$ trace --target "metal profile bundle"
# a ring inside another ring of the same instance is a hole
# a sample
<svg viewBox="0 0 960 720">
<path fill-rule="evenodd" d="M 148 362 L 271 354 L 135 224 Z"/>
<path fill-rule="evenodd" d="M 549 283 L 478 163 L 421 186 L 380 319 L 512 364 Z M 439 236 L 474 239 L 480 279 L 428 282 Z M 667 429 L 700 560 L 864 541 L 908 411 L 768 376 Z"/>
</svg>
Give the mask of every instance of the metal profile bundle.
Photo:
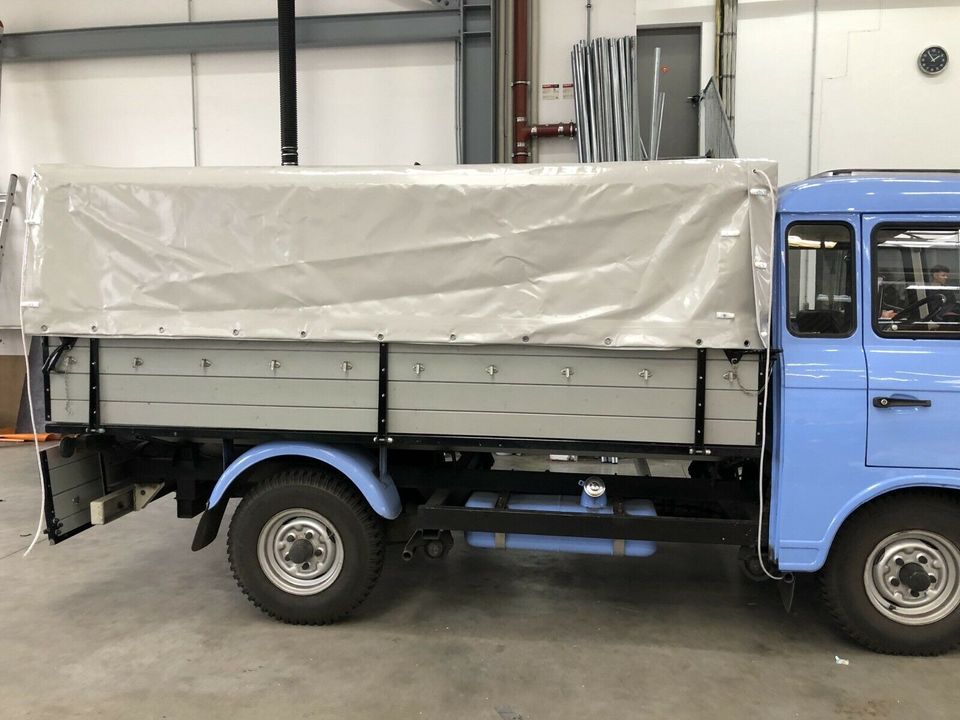
<svg viewBox="0 0 960 720">
<path fill-rule="evenodd" d="M 578 126 L 578 157 L 581 162 L 593 162 L 648 159 L 648 154 L 639 133 L 639 101 L 637 85 L 637 37 L 630 36 L 619 38 L 598 38 L 590 42 L 580 41 L 571 52 L 572 73 L 574 80 L 575 107 Z"/>
</svg>

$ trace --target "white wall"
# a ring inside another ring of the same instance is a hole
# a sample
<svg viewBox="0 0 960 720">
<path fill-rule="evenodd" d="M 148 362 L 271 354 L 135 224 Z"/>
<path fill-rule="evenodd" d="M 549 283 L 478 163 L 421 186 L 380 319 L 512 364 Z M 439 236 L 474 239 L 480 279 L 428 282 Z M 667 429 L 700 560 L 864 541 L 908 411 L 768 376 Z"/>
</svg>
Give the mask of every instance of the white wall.
<svg viewBox="0 0 960 720">
<path fill-rule="evenodd" d="M 586 0 L 539 0 L 534 21 L 539 29 L 537 60 L 537 74 L 532 89 L 538 104 L 538 123 L 566 122 L 575 120 L 574 103 L 572 99 L 542 100 L 539 84 L 572 83 L 570 56 L 571 49 L 578 41 L 586 38 Z M 620 37 L 636 33 L 637 0 L 592 0 L 591 37 Z M 538 160 L 543 163 L 577 161 L 576 141 L 568 138 L 554 138 L 537 141 Z"/>
<path fill-rule="evenodd" d="M 127 58 L 4 65 L 0 85 L 0 182 L 12 171 L 22 177 L 0 276 L 0 328 L 19 326 L 19 278 L 22 253 L 24 189 L 33 166 L 44 163 L 74 163 L 119 166 L 193 165 L 194 155 L 191 68 L 189 55 L 154 58 Z M 303 50 L 297 55 L 301 159 L 302 164 L 447 164 L 456 162 L 455 93 L 455 49 L 453 43 Z M 279 152 L 277 61 L 274 53 L 201 53 L 196 59 L 199 163 L 203 165 L 278 164 Z M 127 24 L 272 17 L 277 13 L 274 0 L 4 0 L 0 12 L 7 33 Z M 296 10 L 301 15 L 424 9 L 432 0 L 299 0 Z M 0 342 L 0 355 L 13 344 Z"/>
<path fill-rule="evenodd" d="M 742 156 L 762 156 L 779 160 L 781 182 L 796 180 L 833 167 L 960 167 L 960 146 L 953 141 L 960 111 L 960 0 L 819 0 L 819 11 L 814 14 L 814 0 L 740 0 L 737 74 L 736 131 L 738 148 Z M 704 55 L 712 59 L 715 39 L 712 31 L 713 2 L 706 0 L 637 0 L 637 24 L 704 22 Z M 922 49 L 933 44 L 944 45 L 955 61 L 941 77 L 931 79 L 918 72 L 916 59 Z M 703 79 L 705 83 L 713 68 L 707 67 Z"/>
<path fill-rule="evenodd" d="M 841 2 L 827 3 L 836 9 L 820 14 L 816 102 L 813 115 L 815 172 L 833 167 L 960 167 L 960 143 L 956 143 L 960 114 L 960 0 L 920 2 L 886 0 L 882 10 L 844 10 Z M 944 46 L 954 61 L 940 77 L 927 77 L 917 69 L 917 56 L 932 43 Z"/>
</svg>

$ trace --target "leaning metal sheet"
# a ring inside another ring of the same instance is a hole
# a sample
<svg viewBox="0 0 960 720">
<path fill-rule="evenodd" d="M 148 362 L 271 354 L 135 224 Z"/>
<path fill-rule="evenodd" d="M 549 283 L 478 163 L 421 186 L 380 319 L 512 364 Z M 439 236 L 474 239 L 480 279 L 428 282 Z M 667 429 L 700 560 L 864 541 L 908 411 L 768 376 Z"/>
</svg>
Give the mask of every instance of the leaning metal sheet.
<svg viewBox="0 0 960 720">
<path fill-rule="evenodd" d="M 769 314 L 770 260 L 775 199 L 765 177 L 776 183 L 775 163 L 745 160 L 694 160 L 643 163 L 415 168 L 262 168 L 116 169 L 40 166 L 31 180 L 23 305 L 26 332 L 67 336 L 186 337 L 435 343 L 556 345 L 609 348 L 666 347 L 756 348 L 765 345 Z"/>
</svg>

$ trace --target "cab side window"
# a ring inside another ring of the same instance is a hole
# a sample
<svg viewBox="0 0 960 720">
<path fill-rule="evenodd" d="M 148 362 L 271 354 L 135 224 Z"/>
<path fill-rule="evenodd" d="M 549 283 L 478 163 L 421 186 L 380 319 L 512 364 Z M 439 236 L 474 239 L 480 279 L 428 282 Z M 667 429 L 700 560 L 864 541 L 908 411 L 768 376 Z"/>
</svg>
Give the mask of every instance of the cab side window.
<svg viewBox="0 0 960 720">
<path fill-rule="evenodd" d="M 874 274 L 873 317 L 877 333 L 884 336 L 909 337 L 934 337 L 960 333 L 960 286 L 957 279 L 960 266 L 960 233 L 957 228 L 933 227 L 880 227 L 874 233 Z"/>
<path fill-rule="evenodd" d="M 795 336 L 846 337 L 854 332 L 856 325 L 853 243 L 853 232 L 849 225 L 838 223 L 795 223 L 787 229 L 787 323 L 789 331 Z"/>
</svg>

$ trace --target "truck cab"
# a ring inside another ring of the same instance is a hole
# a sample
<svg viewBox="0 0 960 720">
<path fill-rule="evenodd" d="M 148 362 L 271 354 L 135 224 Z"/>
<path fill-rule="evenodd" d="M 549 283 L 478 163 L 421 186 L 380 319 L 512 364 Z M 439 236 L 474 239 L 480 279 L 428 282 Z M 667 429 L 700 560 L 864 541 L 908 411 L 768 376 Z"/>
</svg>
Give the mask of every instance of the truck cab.
<svg viewBox="0 0 960 720">
<path fill-rule="evenodd" d="M 838 562 L 851 532 L 870 535 L 875 547 L 860 570 L 868 598 L 882 616 L 921 632 L 957 607 L 956 548 L 945 529 L 903 528 L 882 538 L 865 528 L 880 526 L 899 515 L 904 522 L 922 501 L 932 522 L 937 504 L 957 515 L 955 492 L 960 486 L 960 458 L 954 434 L 960 421 L 960 310 L 958 304 L 960 257 L 960 174 L 949 172 L 836 171 L 785 187 L 780 194 L 776 231 L 779 252 L 774 307 L 774 345 L 783 352 L 774 364 L 771 546 L 781 571 L 810 572 Z M 940 566 L 910 587 L 899 574 L 917 556 L 914 569 Z"/>
</svg>

